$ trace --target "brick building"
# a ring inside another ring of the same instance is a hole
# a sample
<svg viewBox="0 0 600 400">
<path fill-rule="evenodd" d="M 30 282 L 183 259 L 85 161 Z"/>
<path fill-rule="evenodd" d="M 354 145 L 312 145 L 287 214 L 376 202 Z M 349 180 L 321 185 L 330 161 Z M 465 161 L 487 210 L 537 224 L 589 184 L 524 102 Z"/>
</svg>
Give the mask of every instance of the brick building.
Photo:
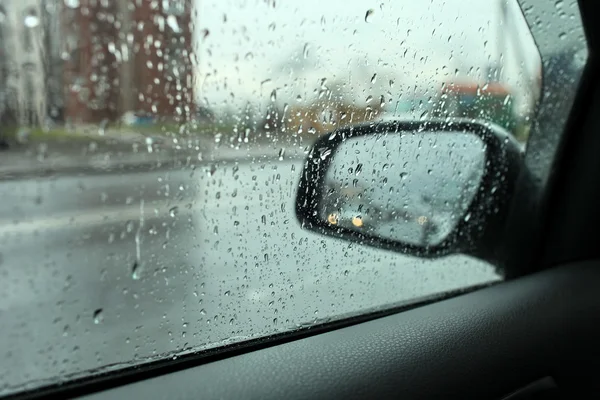
<svg viewBox="0 0 600 400">
<path fill-rule="evenodd" d="M 69 56 L 64 66 L 64 115 L 66 120 L 75 123 L 97 123 L 103 121 L 116 121 L 128 112 L 140 117 L 150 117 L 168 121 L 182 122 L 187 120 L 193 112 L 193 71 L 192 57 L 193 45 L 192 0 L 81 0 L 76 8 L 65 7 L 61 13 L 64 47 Z"/>
</svg>

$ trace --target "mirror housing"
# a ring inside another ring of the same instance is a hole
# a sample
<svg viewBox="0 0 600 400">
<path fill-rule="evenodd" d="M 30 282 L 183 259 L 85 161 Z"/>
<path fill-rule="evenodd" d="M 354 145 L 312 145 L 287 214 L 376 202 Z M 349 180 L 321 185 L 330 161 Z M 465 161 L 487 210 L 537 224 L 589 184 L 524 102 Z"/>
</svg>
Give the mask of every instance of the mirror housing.
<svg viewBox="0 0 600 400">
<path fill-rule="evenodd" d="M 502 265 L 503 257 L 501 244 L 505 233 L 505 221 L 509 213 L 511 196 L 523 164 L 523 148 L 510 134 L 496 125 L 465 120 L 430 120 L 426 121 L 391 121 L 359 125 L 341 128 L 320 137 L 309 151 L 301 176 L 296 201 L 296 215 L 303 228 L 325 235 L 339 238 L 366 245 L 420 257 L 431 258 L 460 253 L 471 255 L 498 265 Z M 433 243 L 415 243 L 349 228 L 323 216 L 321 211 L 326 198 L 332 194 L 326 183 L 337 150 L 351 139 L 375 135 L 384 138 L 388 135 L 416 135 L 425 133 L 439 135 L 475 135 L 483 144 L 484 157 L 480 181 L 464 212 L 443 239 Z"/>
</svg>

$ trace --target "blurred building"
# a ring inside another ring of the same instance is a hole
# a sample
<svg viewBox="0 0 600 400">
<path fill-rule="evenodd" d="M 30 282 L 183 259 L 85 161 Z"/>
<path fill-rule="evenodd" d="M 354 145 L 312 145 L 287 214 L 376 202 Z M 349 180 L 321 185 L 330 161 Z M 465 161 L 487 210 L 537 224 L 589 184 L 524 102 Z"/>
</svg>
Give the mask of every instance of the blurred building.
<svg viewBox="0 0 600 400">
<path fill-rule="evenodd" d="M 44 48 L 45 30 L 52 27 L 44 25 L 42 16 L 45 11 L 45 2 L 36 0 L 23 0 L 16 2 L 0 2 L 0 14 L 3 19 L 0 24 L 0 123 L 4 127 L 25 126 L 39 124 L 45 120 L 47 115 L 46 82 L 46 53 L 50 51 Z"/>
<path fill-rule="evenodd" d="M 281 124 L 285 131 L 301 136 L 310 137 L 317 137 L 324 133 L 346 126 L 364 123 L 377 120 L 382 112 L 382 107 L 377 101 L 372 105 L 359 106 L 338 101 L 324 100 L 320 100 L 306 106 L 294 106 L 290 107 L 289 113 L 284 117 Z M 267 119 L 266 125 L 277 128 L 278 120 Z"/>
<path fill-rule="evenodd" d="M 64 92 L 64 119 L 74 123 L 94 123 L 119 120 L 126 114 L 178 122 L 188 120 L 193 112 L 192 12 L 192 0 L 79 0 L 76 7 L 64 7 L 60 15 L 65 59 L 63 82 Z"/>
</svg>

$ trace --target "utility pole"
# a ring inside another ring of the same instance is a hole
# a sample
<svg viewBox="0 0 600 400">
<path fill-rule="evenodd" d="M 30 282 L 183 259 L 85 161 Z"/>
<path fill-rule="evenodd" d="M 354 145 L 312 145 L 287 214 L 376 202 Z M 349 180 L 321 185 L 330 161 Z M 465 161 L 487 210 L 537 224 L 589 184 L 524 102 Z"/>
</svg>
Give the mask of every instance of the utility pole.
<svg viewBox="0 0 600 400">
<path fill-rule="evenodd" d="M 115 37 L 115 42 L 120 44 L 120 61 L 119 82 L 120 92 L 118 109 L 119 113 L 118 118 L 122 117 L 124 112 L 130 112 L 134 111 L 134 104 L 133 77 L 133 70 L 135 63 L 135 56 L 133 50 L 133 45 L 136 39 L 131 43 L 128 42 L 128 37 L 135 34 L 132 23 L 132 11 L 129 6 L 131 2 L 127 0 L 118 0 L 117 12 L 120 14 L 121 29 L 120 29 L 122 37 L 118 40 Z"/>
<path fill-rule="evenodd" d="M 63 69 L 63 61 L 61 57 L 61 26 L 63 7 L 62 3 L 53 1 L 43 0 L 41 4 L 41 19 L 43 42 L 44 74 L 46 86 L 46 111 L 52 120 L 63 122 L 64 116 Z"/>
</svg>

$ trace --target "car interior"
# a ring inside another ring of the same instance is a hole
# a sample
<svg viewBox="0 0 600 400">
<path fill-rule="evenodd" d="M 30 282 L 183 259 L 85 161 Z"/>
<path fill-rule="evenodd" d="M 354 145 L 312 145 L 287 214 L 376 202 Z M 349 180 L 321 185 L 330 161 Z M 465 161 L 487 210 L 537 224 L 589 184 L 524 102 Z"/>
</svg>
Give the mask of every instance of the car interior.
<svg viewBox="0 0 600 400">
<path fill-rule="evenodd" d="M 336 140 L 321 139 L 310 152 L 298 187 L 296 216 L 306 229 L 347 241 L 428 258 L 462 253 L 494 263 L 506 278 L 502 281 L 433 296 L 387 309 L 229 345 L 102 373 L 19 393 L 14 397 L 31 398 L 45 397 L 102 399 L 125 398 L 172 399 L 356 399 L 360 398 L 443 399 L 555 399 L 600 398 L 600 348 L 596 345 L 600 332 L 600 248 L 596 229 L 600 224 L 600 178 L 600 78 L 598 60 L 600 28 L 594 24 L 597 13 L 594 0 L 578 0 L 589 54 L 565 123 L 555 148 L 549 149 L 551 167 L 545 177 L 529 168 L 538 155 L 528 151 L 522 158 L 517 145 L 485 126 L 469 122 L 453 126 L 433 125 L 439 129 L 471 131 L 488 141 L 488 158 L 494 165 L 486 170 L 492 180 L 503 175 L 501 188 L 490 192 L 491 184 L 486 182 L 471 204 L 473 218 L 458 223 L 449 239 L 429 248 L 392 239 L 374 239 L 354 229 L 350 223 L 344 228 L 333 218 L 315 211 L 323 196 L 324 177 L 330 161 L 319 156 L 327 145 L 334 150 L 351 136 L 372 135 L 386 131 L 415 130 L 415 124 L 367 126 L 338 135 Z M 529 18 L 530 1 L 520 3 L 539 47 L 545 46 L 542 37 L 555 30 L 554 0 L 548 12 Z M 556 129 L 559 110 L 543 107 L 548 98 L 541 99 L 533 130 Z M 494 216 L 481 211 L 481 203 L 489 210 L 489 201 L 499 210 Z M 545 73 L 560 74 L 547 63 L 541 50 Z"/>
</svg>

